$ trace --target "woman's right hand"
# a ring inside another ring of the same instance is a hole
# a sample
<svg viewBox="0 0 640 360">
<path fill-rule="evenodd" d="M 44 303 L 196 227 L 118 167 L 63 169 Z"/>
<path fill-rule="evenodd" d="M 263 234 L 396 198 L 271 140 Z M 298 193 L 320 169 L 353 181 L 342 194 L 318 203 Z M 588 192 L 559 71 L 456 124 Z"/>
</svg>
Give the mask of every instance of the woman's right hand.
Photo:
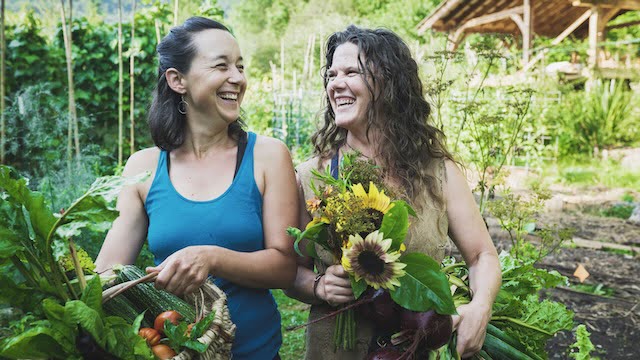
<svg viewBox="0 0 640 360">
<path fill-rule="evenodd" d="M 325 270 L 325 275 L 321 277 L 318 284 L 316 296 L 326 302 L 331 306 L 335 306 L 353 301 L 355 299 L 348 274 L 344 269 L 342 265 L 332 265 Z"/>
</svg>

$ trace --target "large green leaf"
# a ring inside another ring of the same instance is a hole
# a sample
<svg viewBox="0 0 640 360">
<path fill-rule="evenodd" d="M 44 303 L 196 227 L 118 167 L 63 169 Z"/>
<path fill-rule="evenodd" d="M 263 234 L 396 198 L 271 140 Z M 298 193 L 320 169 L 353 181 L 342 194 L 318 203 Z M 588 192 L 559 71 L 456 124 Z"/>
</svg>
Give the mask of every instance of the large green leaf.
<svg viewBox="0 0 640 360">
<path fill-rule="evenodd" d="M 26 331 L 26 332 L 10 338 L 3 342 L 0 351 L 0 356 L 16 359 L 45 359 L 49 358 L 60 359 L 66 359 L 62 346 L 56 341 L 53 329 L 43 326 L 37 326 Z"/>
<path fill-rule="evenodd" d="M 40 239 L 45 239 L 56 221 L 48 206 L 46 204 L 43 195 L 37 192 L 33 192 L 27 188 L 27 180 L 19 176 L 13 168 L 6 166 L 0 165 L 0 188 L 4 190 L 11 198 L 11 202 L 16 202 L 23 205 L 28 212 L 32 227 Z"/>
<path fill-rule="evenodd" d="M 17 252 L 25 248 L 20 244 L 21 238 L 10 229 L 0 227 L 0 259 L 8 258 L 12 256 Z"/>
<path fill-rule="evenodd" d="M 143 181 L 149 177 L 149 173 L 144 173 L 137 176 L 128 178 L 117 176 L 101 177 L 94 182 L 86 193 L 74 202 L 65 215 L 59 227 L 56 231 L 59 236 L 66 239 L 67 238 L 80 235 L 82 229 L 86 228 L 93 231 L 99 232 L 103 232 L 110 229 L 112 222 L 118 217 L 118 212 L 115 208 L 115 200 L 123 187 L 129 185 Z"/>
<path fill-rule="evenodd" d="M 448 281 L 445 274 L 440 271 L 440 267 L 438 263 L 427 255 L 420 253 L 407 253 L 399 260 L 406 264 L 405 270 L 406 274 L 398 279 L 401 285 L 390 293 L 394 301 L 405 308 L 415 311 L 425 311 L 433 309 L 440 314 L 455 314 L 456 311 L 450 291 Z"/>
<path fill-rule="evenodd" d="M 405 201 L 393 201 L 394 206 L 384 215 L 380 230 L 384 235 L 384 239 L 392 239 L 392 244 L 390 249 L 393 251 L 397 251 L 403 243 L 408 231 L 408 210 Z"/>
<path fill-rule="evenodd" d="M 86 287 L 83 292 L 81 296 L 81 301 L 85 303 L 87 306 L 101 314 L 102 314 L 102 288 L 101 282 L 99 276 L 93 276 L 88 282 Z"/>
<path fill-rule="evenodd" d="M 98 344 L 105 349 L 106 341 L 104 323 L 98 312 L 88 306 L 83 302 L 79 300 L 73 300 L 67 302 L 65 305 L 65 315 L 67 319 L 79 325 L 88 332 L 89 332 L 96 342 Z"/>
<path fill-rule="evenodd" d="M 43 311 L 51 324 L 52 334 L 56 340 L 68 353 L 72 353 L 76 352 L 75 341 L 77 334 L 77 325 L 65 317 L 65 307 L 56 302 L 55 300 L 48 298 L 42 302 Z"/>
</svg>

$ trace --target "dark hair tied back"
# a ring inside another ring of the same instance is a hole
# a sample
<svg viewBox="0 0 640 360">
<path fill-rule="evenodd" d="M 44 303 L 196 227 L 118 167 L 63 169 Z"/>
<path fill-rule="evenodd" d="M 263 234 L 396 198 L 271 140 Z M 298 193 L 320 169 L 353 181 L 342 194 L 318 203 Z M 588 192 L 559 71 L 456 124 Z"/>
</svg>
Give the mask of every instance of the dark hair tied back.
<svg viewBox="0 0 640 360">
<path fill-rule="evenodd" d="M 171 29 L 169 34 L 163 38 L 157 47 L 157 51 L 159 63 L 158 70 L 158 80 L 149 111 L 148 122 L 152 138 L 156 146 L 164 150 L 171 151 L 184 143 L 185 133 L 186 116 L 178 111 L 178 105 L 181 100 L 181 95 L 175 92 L 169 87 L 165 74 L 167 69 L 174 68 L 183 74 L 188 73 L 191 64 L 197 53 L 197 49 L 193 39 L 196 34 L 204 30 L 217 29 L 230 32 L 228 28 L 216 21 L 201 17 L 191 17 L 182 24 Z M 243 121 L 239 118 L 229 126 L 229 134 L 238 139 L 244 125 Z"/>
</svg>

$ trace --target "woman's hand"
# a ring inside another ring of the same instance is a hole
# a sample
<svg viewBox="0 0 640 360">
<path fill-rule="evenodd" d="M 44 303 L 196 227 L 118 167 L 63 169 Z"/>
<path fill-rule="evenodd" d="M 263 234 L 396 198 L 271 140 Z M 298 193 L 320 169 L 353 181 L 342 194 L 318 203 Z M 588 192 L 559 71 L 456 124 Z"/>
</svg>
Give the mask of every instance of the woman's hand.
<svg viewBox="0 0 640 360">
<path fill-rule="evenodd" d="M 204 284 L 210 272 L 212 259 L 213 246 L 190 246 L 176 252 L 168 257 L 159 266 L 146 268 L 147 273 L 156 272 L 160 272 L 155 281 L 156 288 L 165 290 L 174 294 L 179 295 L 188 294 L 193 292 Z"/>
<path fill-rule="evenodd" d="M 326 301 L 330 306 L 335 306 L 353 301 L 355 299 L 348 274 L 344 269 L 342 265 L 332 265 L 325 270 L 325 275 L 321 278 L 317 288 L 317 295 L 320 299 Z"/>
<path fill-rule="evenodd" d="M 461 358 L 465 358 L 470 357 L 479 351 L 482 347 L 486 334 L 486 328 L 491 316 L 491 307 L 471 301 L 471 303 L 459 306 L 457 309 L 458 315 L 453 315 L 453 327 L 457 332 L 457 351 Z"/>
</svg>

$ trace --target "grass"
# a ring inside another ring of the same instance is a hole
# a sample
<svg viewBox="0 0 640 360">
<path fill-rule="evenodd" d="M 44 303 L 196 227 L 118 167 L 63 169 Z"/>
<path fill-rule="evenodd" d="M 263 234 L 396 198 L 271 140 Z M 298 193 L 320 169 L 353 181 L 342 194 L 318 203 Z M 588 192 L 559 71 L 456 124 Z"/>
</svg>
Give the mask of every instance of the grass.
<svg viewBox="0 0 640 360">
<path fill-rule="evenodd" d="M 303 324 L 307 321 L 308 315 L 309 305 L 290 298 L 285 295 L 282 290 L 273 290 L 272 292 L 278 306 L 282 319 L 283 344 L 280 350 L 280 355 L 283 360 L 296 360 L 304 358 L 305 346 L 305 329 L 293 331 L 285 331 L 288 326 Z"/>
<path fill-rule="evenodd" d="M 549 164 L 543 167 L 543 176 L 547 185 L 555 183 L 560 183 L 582 187 L 603 186 L 609 188 L 621 188 L 640 189 L 640 172 L 624 169 L 618 162 L 611 160 L 605 160 L 589 158 L 577 157 L 563 160 L 556 164 Z"/>
</svg>

